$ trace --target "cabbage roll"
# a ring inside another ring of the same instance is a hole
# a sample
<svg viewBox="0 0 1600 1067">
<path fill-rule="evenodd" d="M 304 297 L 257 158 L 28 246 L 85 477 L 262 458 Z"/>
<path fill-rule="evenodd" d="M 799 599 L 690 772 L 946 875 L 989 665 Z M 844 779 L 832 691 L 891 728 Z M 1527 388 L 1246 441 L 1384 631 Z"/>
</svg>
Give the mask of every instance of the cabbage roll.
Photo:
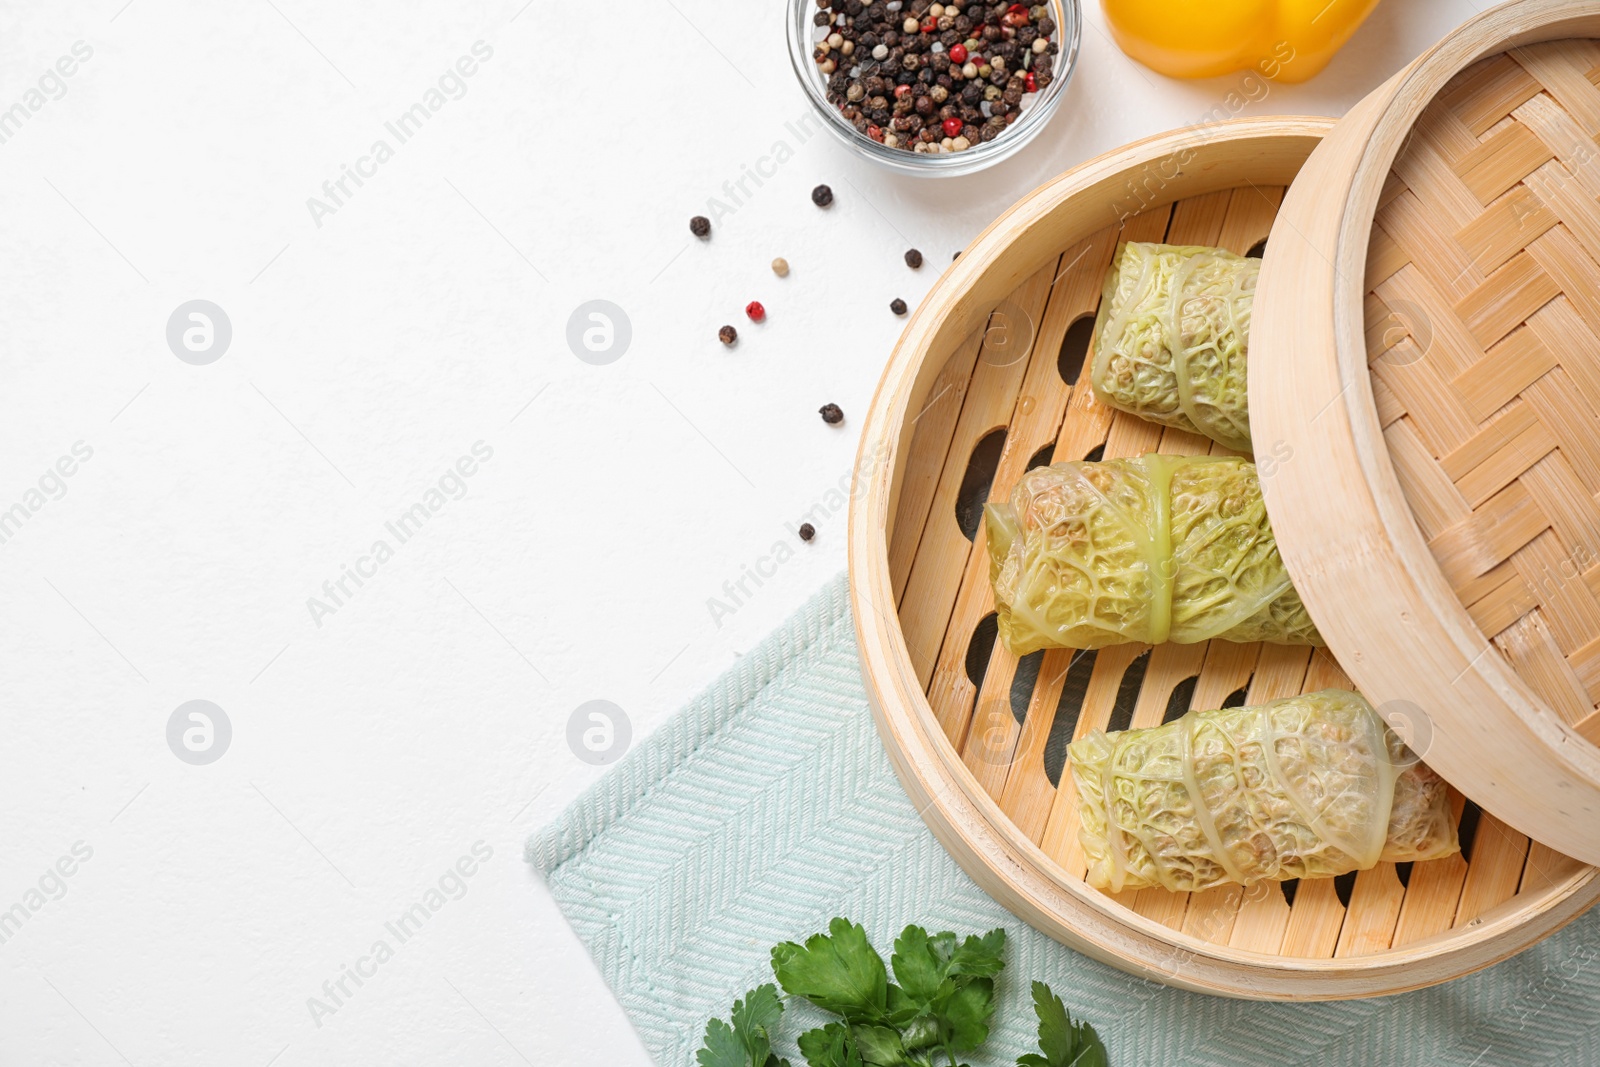
<svg viewBox="0 0 1600 1067">
<path fill-rule="evenodd" d="M 1095 349 L 1091 380 L 1096 397 L 1109 406 L 1161 424 L 1200 433 L 1234 450 L 1251 451 L 1246 392 L 1249 327 L 1260 261 L 1215 248 L 1128 242 L 1119 245 L 1106 281 L 1095 327 Z"/>
<path fill-rule="evenodd" d="M 1107 734 L 1098 730 L 1069 746 L 1070 768 L 1080 796 L 1080 832 L 1091 885 L 1111 892 L 1157 886 L 1176 891 L 1198 891 L 1220 885 L 1334 876 L 1380 863 L 1435 859 L 1460 850 L 1443 780 L 1413 755 L 1364 699 L 1354 692 L 1331 689 L 1254 706 L 1192 712 L 1158 727 Z"/>
<path fill-rule="evenodd" d="M 1254 465 L 1238 458 L 1147 455 L 1139 458 L 1064 463 L 1030 470 L 1019 480 L 1009 502 L 985 505 L 987 544 L 1000 639 L 1018 657 L 1043 648 L 1097 648 L 1118 643 L 1195 643 L 1212 639 L 1320 646 L 1321 639 L 1291 583 L 1273 538 Z"/>
</svg>

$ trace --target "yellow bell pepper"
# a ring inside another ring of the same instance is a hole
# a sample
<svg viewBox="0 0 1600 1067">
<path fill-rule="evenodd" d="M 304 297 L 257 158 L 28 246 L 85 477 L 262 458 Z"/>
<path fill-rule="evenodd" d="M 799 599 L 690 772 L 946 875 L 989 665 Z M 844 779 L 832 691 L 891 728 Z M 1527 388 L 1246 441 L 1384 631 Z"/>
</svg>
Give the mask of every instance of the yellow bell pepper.
<svg viewBox="0 0 1600 1067">
<path fill-rule="evenodd" d="M 1377 4 L 1378 0 L 1101 0 L 1114 40 L 1127 55 L 1160 73 L 1179 78 L 1205 78 L 1251 68 L 1270 80 L 1299 83 L 1316 75 L 1351 36 Z"/>
</svg>

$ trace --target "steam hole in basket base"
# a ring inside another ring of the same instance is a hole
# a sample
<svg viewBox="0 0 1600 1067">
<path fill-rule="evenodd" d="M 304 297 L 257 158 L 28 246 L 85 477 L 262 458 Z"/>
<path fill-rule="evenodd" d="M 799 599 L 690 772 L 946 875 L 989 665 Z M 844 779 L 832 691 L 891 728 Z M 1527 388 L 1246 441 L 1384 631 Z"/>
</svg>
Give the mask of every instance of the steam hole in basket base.
<svg viewBox="0 0 1600 1067">
<path fill-rule="evenodd" d="M 1482 814 L 1478 805 L 1470 800 L 1466 800 L 1458 827 L 1458 838 L 1462 857 L 1470 866 L 1473 856 L 1473 849 Z"/>
<path fill-rule="evenodd" d="M 1343 906 L 1348 909 L 1352 895 L 1354 886 L 1358 872 L 1351 871 L 1337 876 L 1333 879 L 1335 892 L 1338 899 Z"/>
<path fill-rule="evenodd" d="M 1167 723 L 1180 717 L 1189 711 L 1199 679 L 1199 675 L 1193 675 L 1179 682 L 1170 693 L 1162 722 Z"/>
<path fill-rule="evenodd" d="M 1014 718 L 1019 725 L 1024 723 L 1037 680 L 1044 654 L 1042 650 L 1027 654 L 1019 660 L 1010 690 L 1010 707 Z"/>
<path fill-rule="evenodd" d="M 1132 717 L 1149 663 L 1151 652 L 1147 650 L 1137 657 L 1127 668 L 1120 683 L 1108 724 L 1105 728 L 1107 732 L 1115 732 L 1130 729 Z"/>
<path fill-rule="evenodd" d="M 968 645 L 965 661 L 965 669 L 969 680 L 977 691 L 981 691 L 998 633 L 997 615 L 991 612 L 979 622 Z"/>
<path fill-rule="evenodd" d="M 1074 653 L 1067 670 L 1043 755 L 1044 768 L 1052 787 L 1059 787 L 1065 769 L 1067 748 L 1074 736 L 1096 661 L 1097 650 L 1079 650 Z"/>
<path fill-rule="evenodd" d="M 1074 321 L 1065 333 L 1058 355 L 1057 368 L 1062 381 L 1069 386 L 1076 386 L 1082 370 L 1093 333 L 1094 321 L 1093 316 L 1085 315 Z"/>
<path fill-rule="evenodd" d="M 1006 430 L 1002 428 L 990 432 L 980 440 L 971 455 L 955 502 L 955 515 L 959 528 L 968 541 L 974 540 L 1006 440 Z"/>
</svg>

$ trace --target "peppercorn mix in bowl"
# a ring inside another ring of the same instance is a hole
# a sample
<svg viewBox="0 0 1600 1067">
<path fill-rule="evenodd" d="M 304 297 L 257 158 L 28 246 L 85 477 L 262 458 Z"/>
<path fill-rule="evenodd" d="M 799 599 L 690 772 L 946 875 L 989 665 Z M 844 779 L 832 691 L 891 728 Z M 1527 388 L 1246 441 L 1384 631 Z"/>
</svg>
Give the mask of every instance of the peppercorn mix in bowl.
<svg viewBox="0 0 1600 1067">
<path fill-rule="evenodd" d="M 1035 137 L 1057 107 L 1076 62 L 1080 28 L 1078 0 L 1053 0 L 1031 5 L 981 0 L 792 0 L 788 30 L 791 61 L 805 93 L 827 128 L 862 156 L 899 171 L 924 175 L 969 174 L 1010 156 Z"/>
</svg>

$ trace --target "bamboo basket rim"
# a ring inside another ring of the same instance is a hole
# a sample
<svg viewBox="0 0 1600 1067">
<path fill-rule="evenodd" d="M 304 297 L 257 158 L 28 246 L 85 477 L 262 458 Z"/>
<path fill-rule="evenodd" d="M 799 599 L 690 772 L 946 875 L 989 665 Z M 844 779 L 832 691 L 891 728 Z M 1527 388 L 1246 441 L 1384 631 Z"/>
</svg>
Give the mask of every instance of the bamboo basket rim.
<svg viewBox="0 0 1600 1067">
<path fill-rule="evenodd" d="M 876 725 L 898 775 L 931 830 L 951 855 L 1001 903 L 1064 942 L 1101 960 L 1167 984 L 1207 993 L 1263 999 L 1336 999 L 1399 992 L 1436 983 L 1507 958 L 1581 913 L 1600 896 L 1595 868 L 1583 868 L 1525 901 L 1519 893 L 1470 924 L 1376 954 L 1335 958 L 1287 956 L 1215 944 L 1122 907 L 1071 875 L 1020 830 L 975 779 L 939 726 L 913 671 L 897 608 L 889 576 L 888 542 L 910 439 L 905 420 L 928 352 L 948 353 L 1013 286 L 1016 279 L 1042 267 L 1042 262 L 1008 261 L 1004 270 L 994 270 L 1010 251 L 1019 224 L 1044 218 L 1135 168 L 1194 146 L 1199 159 L 1192 172 L 1173 177 L 1177 189 L 1166 203 L 1239 184 L 1210 177 L 1206 156 L 1225 144 L 1287 138 L 1311 142 L 1282 181 L 1263 175 L 1262 184 L 1285 184 L 1335 121 L 1323 117 L 1269 116 L 1210 124 L 1200 137 L 1193 129 L 1157 133 L 1088 161 L 1037 187 L 994 221 L 944 275 L 907 325 L 872 399 L 859 447 L 849 517 L 850 595 L 863 670 Z M 1109 197 L 1102 227 L 1118 221 Z M 955 307 L 939 307 L 939 294 L 955 294 Z M 901 744 L 895 730 L 907 731 L 915 744 Z"/>
</svg>

